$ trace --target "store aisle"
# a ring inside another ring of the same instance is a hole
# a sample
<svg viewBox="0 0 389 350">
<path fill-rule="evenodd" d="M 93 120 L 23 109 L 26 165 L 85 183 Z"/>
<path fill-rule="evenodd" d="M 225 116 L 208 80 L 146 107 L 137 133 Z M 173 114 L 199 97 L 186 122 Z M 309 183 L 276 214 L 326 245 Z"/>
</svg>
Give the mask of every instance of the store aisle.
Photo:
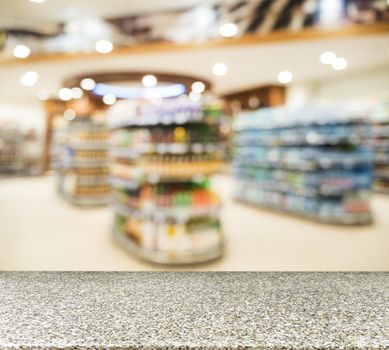
<svg viewBox="0 0 389 350">
<path fill-rule="evenodd" d="M 389 270 L 389 256 L 388 252 L 389 242 L 389 196 L 381 196 L 373 195 L 371 203 L 374 216 L 374 224 L 369 226 L 351 227 L 322 224 L 269 210 L 259 209 L 232 201 L 233 183 L 229 177 L 219 177 L 215 183 L 215 189 L 222 193 L 225 205 L 222 217 L 228 242 L 226 257 L 223 268 L 228 269 L 251 270 L 296 270 L 331 271 L 348 270 L 352 271 L 369 270 Z"/>
<path fill-rule="evenodd" d="M 124 269 L 141 269 L 145 267 L 121 251 L 121 250 L 111 243 L 109 234 L 111 222 L 111 214 L 109 208 L 78 208 L 61 199 L 56 191 L 53 176 L 33 178 L 17 178 L 6 180 L 0 180 L 0 270 L 16 270 L 20 269 L 37 270 L 101 270 Z"/>
<path fill-rule="evenodd" d="M 259 210 L 233 202 L 231 196 L 233 189 L 232 180 L 226 176 L 219 176 L 214 179 L 215 188 L 223 195 L 224 205 L 222 216 L 227 245 L 225 256 L 221 260 L 208 264 L 194 266 L 189 269 L 210 270 L 389 270 L 389 264 L 389 214 L 389 196 L 373 196 L 372 204 L 376 219 L 372 226 L 362 227 L 343 227 L 323 225 L 265 210 Z M 84 209 L 76 208 L 65 202 L 55 192 L 54 179 L 49 176 L 37 178 L 0 179 L 0 270 L 153 270 L 166 268 L 142 262 L 130 256 L 112 242 L 110 235 L 112 216 L 110 208 Z"/>
</svg>

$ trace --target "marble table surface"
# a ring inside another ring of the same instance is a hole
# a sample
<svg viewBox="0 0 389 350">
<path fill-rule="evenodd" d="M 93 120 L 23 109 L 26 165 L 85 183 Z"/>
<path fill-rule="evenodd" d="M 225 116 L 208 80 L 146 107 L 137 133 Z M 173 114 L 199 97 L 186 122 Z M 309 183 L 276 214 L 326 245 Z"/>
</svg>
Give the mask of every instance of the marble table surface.
<svg viewBox="0 0 389 350">
<path fill-rule="evenodd" d="M 361 273 L 217 272 L 205 273 L 185 272 L 0 272 L 0 349 L 194 349 L 389 349 L 389 273 Z"/>
</svg>

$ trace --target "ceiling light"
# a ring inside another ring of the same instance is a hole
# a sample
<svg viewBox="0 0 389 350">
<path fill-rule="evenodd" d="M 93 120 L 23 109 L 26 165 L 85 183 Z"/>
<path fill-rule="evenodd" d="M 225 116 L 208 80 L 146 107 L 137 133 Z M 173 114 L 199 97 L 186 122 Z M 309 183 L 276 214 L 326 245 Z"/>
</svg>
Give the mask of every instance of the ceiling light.
<svg viewBox="0 0 389 350">
<path fill-rule="evenodd" d="M 336 59 L 336 54 L 334 52 L 330 51 L 325 51 L 327 52 L 324 52 L 320 55 L 320 59 L 321 63 L 328 65 L 328 64 L 332 64 Z"/>
<path fill-rule="evenodd" d="M 71 109 L 68 109 L 64 111 L 64 119 L 70 121 L 74 120 L 76 117 L 76 113 L 75 111 Z"/>
<path fill-rule="evenodd" d="M 193 101 L 199 101 L 201 97 L 201 94 L 194 91 L 192 91 L 191 93 L 190 91 L 189 98 Z"/>
<path fill-rule="evenodd" d="M 20 79 L 20 82 L 22 85 L 31 87 L 35 85 L 37 82 L 39 78 L 39 76 L 37 72 L 33 71 L 28 71 L 23 74 Z"/>
<path fill-rule="evenodd" d="M 96 84 L 94 80 L 89 78 L 86 78 L 82 80 L 80 84 L 81 88 L 88 91 L 93 90 Z"/>
<path fill-rule="evenodd" d="M 20 59 L 26 58 L 30 55 L 31 51 L 29 47 L 25 45 L 21 44 L 22 45 L 17 45 L 13 50 L 13 55 L 17 58 L 22 58 Z"/>
<path fill-rule="evenodd" d="M 157 82 L 157 78 L 153 75 L 145 75 L 142 79 L 142 84 L 146 87 L 152 87 L 156 86 Z"/>
<path fill-rule="evenodd" d="M 30 0 L 30 2 L 37 3 L 39 3 L 40 4 L 45 2 L 47 0 Z"/>
<path fill-rule="evenodd" d="M 111 52 L 113 49 L 113 45 L 110 41 L 106 40 L 100 40 L 96 42 L 95 47 L 96 51 L 100 53 L 106 54 Z"/>
<path fill-rule="evenodd" d="M 219 27 L 219 32 L 221 36 L 226 37 L 232 37 L 236 35 L 238 30 L 238 28 L 236 24 L 232 23 L 225 23 Z"/>
<path fill-rule="evenodd" d="M 37 96 L 39 100 L 44 101 L 48 100 L 50 96 L 50 94 L 49 90 L 45 89 L 43 89 L 38 91 Z"/>
<path fill-rule="evenodd" d="M 97 83 L 95 88 L 93 89 L 93 93 L 99 96 L 103 96 L 109 93 L 114 94 L 117 98 L 130 99 L 141 99 L 145 98 L 149 99 L 160 98 L 167 98 L 180 96 L 186 92 L 185 85 L 179 83 L 159 86 L 151 88 L 125 87 L 125 86 Z"/>
<path fill-rule="evenodd" d="M 64 101 L 68 101 L 72 99 L 72 94 L 73 96 L 71 89 L 67 88 L 61 88 L 58 95 L 60 99 Z"/>
<path fill-rule="evenodd" d="M 332 68 L 335 70 L 342 70 L 346 68 L 348 63 L 346 59 L 341 57 L 338 57 L 332 64 Z"/>
<path fill-rule="evenodd" d="M 113 105 L 116 101 L 116 97 L 115 95 L 111 93 L 107 93 L 107 94 L 103 96 L 103 102 L 107 105 Z"/>
<path fill-rule="evenodd" d="M 205 88 L 205 84 L 199 81 L 195 82 L 194 82 L 191 87 L 192 91 L 196 93 L 200 93 L 204 92 Z"/>
<path fill-rule="evenodd" d="M 72 93 L 72 98 L 77 99 L 78 99 L 82 98 L 84 93 L 83 92 L 81 88 L 77 87 L 74 87 L 71 89 Z"/>
<path fill-rule="evenodd" d="M 281 71 L 278 75 L 278 81 L 283 84 L 286 84 L 292 81 L 293 77 L 292 73 L 288 71 Z"/>
<path fill-rule="evenodd" d="M 342 16 L 344 9 L 344 1 L 342 0 L 320 0 L 319 3 L 319 10 L 318 8 L 319 18 L 320 22 L 325 25 L 334 25 L 338 23 Z"/>
<path fill-rule="evenodd" d="M 222 63 L 217 63 L 213 66 L 212 70 L 213 74 L 218 76 L 222 76 L 226 74 L 228 70 L 228 68 L 226 64 Z"/>
</svg>

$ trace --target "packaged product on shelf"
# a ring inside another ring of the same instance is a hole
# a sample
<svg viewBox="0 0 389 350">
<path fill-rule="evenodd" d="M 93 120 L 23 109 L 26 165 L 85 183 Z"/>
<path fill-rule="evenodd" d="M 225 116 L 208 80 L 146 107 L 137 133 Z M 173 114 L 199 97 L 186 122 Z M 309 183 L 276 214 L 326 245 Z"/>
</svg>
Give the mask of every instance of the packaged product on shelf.
<svg viewBox="0 0 389 350">
<path fill-rule="evenodd" d="M 22 174 L 24 169 L 23 150 L 23 136 L 21 132 L 17 126 L 11 125 L 7 125 L 6 122 L 4 126 L 0 124 L 0 174 L 4 173 L 7 174 Z"/>
<path fill-rule="evenodd" d="M 236 131 L 235 146 L 235 159 L 233 163 L 233 173 L 237 179 L 236 198 L 243 201 L 303 215 L 322 221 L 345 224 L 362 224 L 372 222 L 367 195 L 372 185 L 373 167 L 373 151 L 364 143 L 371 130 L 365 115 L 350 113 L 345 109 L 336 109 L 317 107 L 307 107 L 300 110 L 292 110 L 284 108 L 266 109 L 248 113 L 243 113 L 235 119 L 234 126 Z"/>
<path fill-rule="evenodd" d="M 111 167 L 111 183 L 114 188 L 113 195 L 114 209 L 116 213 L 114 236 L 119 243 L 141 258 L 159 263 L 174 264 L 194 263 L 215 259 L 222 254 L 223 238 L 218 217 L 220 206 L 220 199 L 210 189 L 208 177 L 219 170 L 223 151 L 223 145 L 220 139 L 218 122 L 221 112 L 220 105 L 207 106 L 184 97 L 167 99 L 156 105 L 146 101 L 127 102 L 118 102 L 109 112 L 108 119 L 111 127 L 110 154 L 113 163 Z"/>
<path fill-rule="evenodd" d="M 67 200 L 75 205 L 88 206 L 103 205 L 108 204 L 110 189 L 108 181 L 108 132 L 105 125 L 94 121 L 93 118 L 78 118 L 68 123 L 64 131 L 66 131 L 66 138 L 62 140 L 60 156 L 56 166 L 58 191 Z"/>
<path fill-rule="evenodd" d="M 372 129 L 370 142 L 369 144 L 375 149 L 374 191 L 384 194 L 389 194 L 389 96 L 386 95 L 381 97 L 377 102 L 372 112 L 371 117 Z"/>
</svg>

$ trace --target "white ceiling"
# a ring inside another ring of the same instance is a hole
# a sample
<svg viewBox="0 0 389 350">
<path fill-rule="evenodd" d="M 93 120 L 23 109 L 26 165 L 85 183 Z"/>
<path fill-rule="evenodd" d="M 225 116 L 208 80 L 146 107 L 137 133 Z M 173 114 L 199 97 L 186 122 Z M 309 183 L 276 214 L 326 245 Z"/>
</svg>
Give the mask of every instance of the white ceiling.
<svg viewBox="0 0 389 350">
<path fill-rule="evenodd" d="M 217 2 L 219 0 L 47 0 L 42 4 L 34 3 L 28 0 L 0 0 L 0 28 L 6 24 L 19 23 L 41 24 L 46 23 L 64 22 L 70 19 L 74 19 L 95 17 L 102 17 L 106 18 L 172 10 L 185 9 L 198 4 L 209 4 Z"/>
<path fill-rule="evenodd" d="M 225 93 L 240 89 L 268 83 L 277 83 L 276 76 L 282 70 L 290 70 L 294 77 L 293 83 L 319 80 L 353 73 L 378 67 L 385 66 L 389 69 L 389 35 L 378 35 L 356 38 L 323 40 L 242 46 L 221 48 L 215 48 L 146 54 L 133 54 L 124 56 L 108 57 L 104 55 L 92 61 L 87 58 L 70 61 L 44 63 L 24 63 L 8 65 L 0 65 L 0 100 L 14 101 L 29 100 L 35 99 L 38 89 L 47 88 L 56 93 L 65 79 L 74 75 L 108 71 L 135 70 L 190 74 L 210 80 L 214 85 L 215 91 L 219 93 Z M 319 57 L 320 53 L 331 49 L 348 60 L 348 67 L 343 71 L 334 71 L 331 67 L 320 64 Z M 27 70 L 36 70 L 40 75 L 40 79 L 37 85 L 32 88 L 21 86 L 19 82 L 20 75 Z M 211 72 L 212 65 L 218 62 L 225 62 L 229 68 L 228 73 L 222 77 L 213 76 Z"/>
</svg>

